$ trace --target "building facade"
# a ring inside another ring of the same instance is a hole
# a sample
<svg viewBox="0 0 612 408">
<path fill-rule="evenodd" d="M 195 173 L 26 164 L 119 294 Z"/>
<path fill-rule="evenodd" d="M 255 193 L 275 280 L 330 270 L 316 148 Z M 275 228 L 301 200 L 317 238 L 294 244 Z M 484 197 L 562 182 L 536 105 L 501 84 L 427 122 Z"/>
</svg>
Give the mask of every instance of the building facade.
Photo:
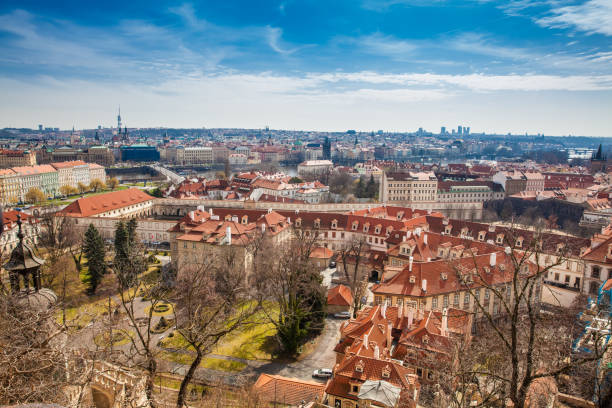
<svg viewBox="0 0 612 408">
<path fill-rule="evenodd" d="M 379 195 L 380 201 L 384 203 L 402 204 L 406 204 L 424 202 L 437 202 L 437 197 L 438 181 L 433 172 L 400 172 L 390 173 L 384 172 L 381 179 Z"/>
</svg>

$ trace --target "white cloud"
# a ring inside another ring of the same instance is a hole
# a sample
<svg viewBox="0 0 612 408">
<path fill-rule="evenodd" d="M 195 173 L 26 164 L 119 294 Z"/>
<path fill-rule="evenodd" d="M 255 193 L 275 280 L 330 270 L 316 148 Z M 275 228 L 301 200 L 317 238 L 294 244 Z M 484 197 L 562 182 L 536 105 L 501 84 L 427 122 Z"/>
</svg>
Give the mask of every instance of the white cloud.
<svg viewBox="0 0 612 408">
<path fill-rule="evenodd" d="M 204 29 L 208 24 L 206 20 L 198 18 L 192 3 L 183 3 L 182 5 L 175 7 L 169 7 L 168 11 L 182 18 L 191 28 L 196 29 Z"/>
<path fill-rule="evenodd" d="M 293 53 L 298 50 L 296 48 L 288 49 L 281 45 L 282 37 L 282 29 L 275 27 L 267 26 L 265 29 L 264 34 L 268 44 L 272 50 L 273 49 L 276 52 L 283 55 L 288 55 Z"/>
<path fill-rule="evenodd" d="M 541 26 L 556 28 L 571 28 L 591 34 L 599 33 L 608 36 L 612 36 L 612 1 L 608 0 L 588 0 L 582 4 L 551 9 L 551 15 L 541 18 L 536 21 Z"/>
</svg>

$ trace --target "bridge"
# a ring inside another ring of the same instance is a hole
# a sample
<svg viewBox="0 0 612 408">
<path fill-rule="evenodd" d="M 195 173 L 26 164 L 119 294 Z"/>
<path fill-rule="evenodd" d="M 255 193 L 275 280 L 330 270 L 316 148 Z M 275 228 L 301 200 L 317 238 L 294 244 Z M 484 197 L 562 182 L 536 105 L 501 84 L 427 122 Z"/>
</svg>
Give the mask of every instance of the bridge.
<svg viewBox="0 0 612 408">
<path fill-rule="evenodd" d="M 166 168 L 159 165 L 152 165 L 148 167 L 150 167 L 157 171 L 163 175 L 174 184 L 179 184 L 185 180 L 185 177 L 181 176 L 178 174 Z"/>
</svg>

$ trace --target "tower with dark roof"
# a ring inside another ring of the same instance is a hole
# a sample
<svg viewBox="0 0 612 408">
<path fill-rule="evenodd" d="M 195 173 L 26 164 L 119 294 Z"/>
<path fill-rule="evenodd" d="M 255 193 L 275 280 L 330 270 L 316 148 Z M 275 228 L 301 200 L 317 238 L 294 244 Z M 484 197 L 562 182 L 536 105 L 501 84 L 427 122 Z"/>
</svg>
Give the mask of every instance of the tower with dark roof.
<svg viewBox="0 0 612 408">
<path fill-rule="evenodd" d="M 26 293 L 30 293 L 30 280 L 36 293 L 41 289 L 40 269 L 45 261 L 37 256 L 34 251 L 24 240 L 24 235 L 22 228 L 21 213 L 18 213 L 17 218 L 18 232 L 17 236 L 19 241 L 11 253 L 9 260 L 4 266 L 4 269 L 8 271 L 11 289 L 14 294 L 21 292 L 21 280 Z"/>
</svg>

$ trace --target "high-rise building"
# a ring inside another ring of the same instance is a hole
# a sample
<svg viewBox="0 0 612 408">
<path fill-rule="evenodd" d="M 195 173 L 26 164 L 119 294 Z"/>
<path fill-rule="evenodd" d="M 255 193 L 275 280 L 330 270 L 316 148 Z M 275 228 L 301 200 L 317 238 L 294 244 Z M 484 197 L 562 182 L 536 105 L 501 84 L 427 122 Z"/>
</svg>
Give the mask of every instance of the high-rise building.
<svg viewBox="0 0 612 408">
<path fill-rule="evenodd" d="M 323 159 L 328 160 L 332 159 L 331 158 L 331 143 L 329 137 L 326 136 L 323 144 L 322 151 L 323 155 Z"/>
<path fill-rule="evenodd" d="M 461 125 L 459 125 L 457 131 L 457 132 L 459 135 L 463 134 L 463 129 Z"/>
<path fill-rule="evenodd" d="M 470 133 L 470 127 L 465 127 L 464 130 L 464 134 L 469 135 Z"/>
<path fill-rule="evenodd" d="M 117 125 L 118 133 L 120 133 L 122 125 L 121 117 L 120 112 L 120 107 L 119 105 L 118 112 L 117 121 Z"/>
<path fill-rule="evenodd" d="M 38 130 L 41 131 L 43 131 L 43 125 L 41 124 L 38 125 Z"/>
<path fill-rule="evenodd" d="M 446 134 L 446 127 L 442 126 L 440 132 L 441 136 L 442 135 Z"/>
</svg>

